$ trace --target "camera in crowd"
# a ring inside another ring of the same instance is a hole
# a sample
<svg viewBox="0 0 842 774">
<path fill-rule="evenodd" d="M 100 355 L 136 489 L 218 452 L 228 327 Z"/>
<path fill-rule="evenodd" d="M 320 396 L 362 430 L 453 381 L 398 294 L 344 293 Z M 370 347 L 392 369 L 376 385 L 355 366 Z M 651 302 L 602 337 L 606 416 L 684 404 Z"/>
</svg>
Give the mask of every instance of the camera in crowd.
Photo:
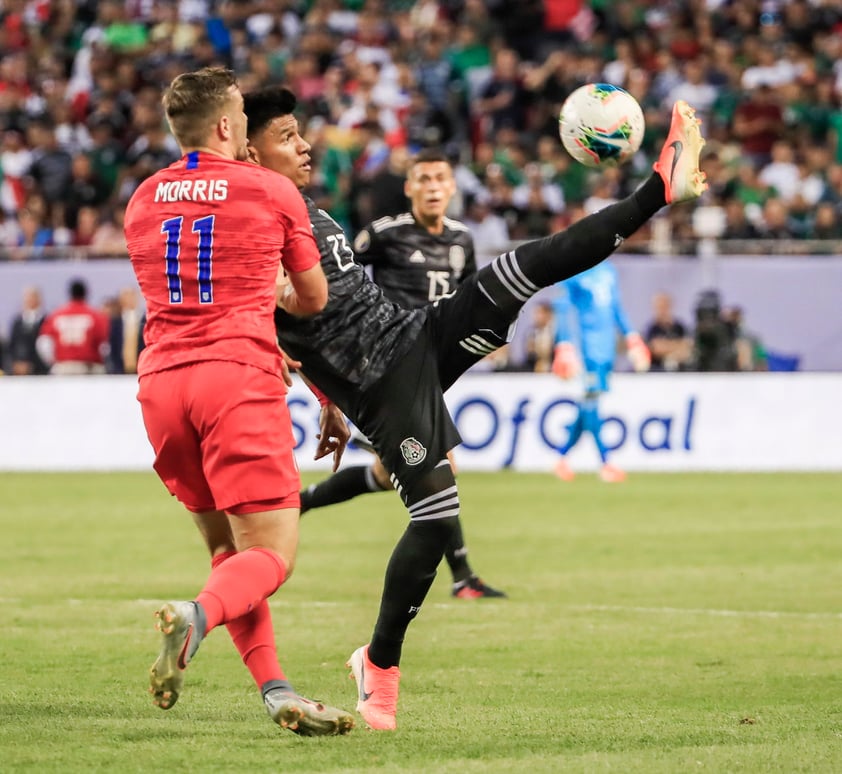
<svg viewBox="0 0 842 774">
<path fill-rule="evenodd" d="M 714 290 L 706 290 L 700 294 L 695 307 L 695 334 L 694 349 L 695 371 L 738 371 L 737 345 L 738 332 L 738 323 L 733 317 L 723 312 L 719 293 Z"/>
</svg>

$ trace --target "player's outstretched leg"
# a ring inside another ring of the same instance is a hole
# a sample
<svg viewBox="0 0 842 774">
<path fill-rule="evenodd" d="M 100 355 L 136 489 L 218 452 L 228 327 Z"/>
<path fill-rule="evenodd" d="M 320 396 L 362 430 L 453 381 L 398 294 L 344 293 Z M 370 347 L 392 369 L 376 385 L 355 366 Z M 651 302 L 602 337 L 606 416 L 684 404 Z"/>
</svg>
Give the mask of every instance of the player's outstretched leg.
<svg viewBox="0 0 842 774">
<path fill-rule="evenodd" d="M 368 727 L 375 730 L 395 730 L 400 671 L 396 665 L 383 670 L 373 664 L 368 657 L 368 645 L 356 649 L 346 663 L 346 667 L 351 669 L 350 677 L 356 681 L 358 693 L 357 711 L 361 714 Z"/>
<path fill-rule="evenodd" d="M 163 709 L 170 709 L 176 702 L 180 694 L 183 684 L 185 668 L 195 654 L 205 633 L 204 612 L 198 603 L 190 601 L 165 602 L 155 614 L 158 619 L 155 626 L 162 634 L 161 648 L 158 657 L 150 670 L 150 691 L 153 695 L 153 703 Z"/>
<path fill-rule="evenodd" d="M 344 468 L 325 479 L 300 491 L 301 503 L 300 512 L 303 516 L 309 510 L 340 503 L 364 494 L 392 490 L 392 485 L 384 468 L 381 473 L 382 465 L 376 462 L 369 466 L 355 466 Z"/>
<path fill-rule="evenodd" d="M 541 289 L 555 284 L 595 266 L 610 255 L 664 206 L 699 197 L 707 187 L 704 175 L 699 168 L 700 154 L 705 142 L 693 109 L 683 100 L 674 105 L 670 132 L 658 160 L 653 166 L 654 172 L 641 186 L 626 198 L 578 221 L 567 228 L 550 236 L 520 244 L 517 248 L 496 258 L 477 272 L 477 285 L 488 299 L 513 319 L 526 301 Z"/>
<path fill-rule="evenodd" d="M 678 100 L 673 107 L 670 131 L 657 162 L 653 165 L 653 169 L 660 174 L 664 182 L 666 200 L 669 205 L 699 197 L 706 189 L 705 174 L 699 170 L 699 157 L 705 141 L 701 134 L 701 121 L 695 117 L 695 109 L 683 100 Z"/>
<path fill-rule="evenodd" d="M 376 480 L 371 466 L 355 466 L 342 469 L 323 480 L 300 491 L 301 505 L 300 512 L 302 516 L 311 509 L 320 508 L 347 501 L 361 495 L 373 492 L 386 491 Z"/>
<path fill-rule="evenodd" d="M 351 714 L 339 709 L 301 697 L 292 690 L 280 687 L 267 690 L 263 696 L 264 704 L 272 720 L 280 726 L 302 736 L 326 736 L 347 734 L 354 728 L 355 722 Z"/>
</svg>

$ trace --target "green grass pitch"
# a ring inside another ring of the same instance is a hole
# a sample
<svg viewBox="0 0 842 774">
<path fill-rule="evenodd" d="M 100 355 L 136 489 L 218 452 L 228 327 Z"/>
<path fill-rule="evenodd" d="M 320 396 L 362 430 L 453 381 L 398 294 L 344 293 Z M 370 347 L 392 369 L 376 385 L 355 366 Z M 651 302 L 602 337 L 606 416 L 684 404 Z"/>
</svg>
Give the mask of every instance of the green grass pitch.
<svg viewBox="0 0 842 774">
<path fill-rule="evenodd" d="M 158 649 L 152 613 L 162 600 L 195 596 L 209 568 L 198 534 L 187 515 L 151 474 L 0 475 L 2 541 L 0 661 L 0 771 L 8 772 L 562 772 L 840 772 L 842 764 L 842 476 L 830 474 L 722 475 L 632 475 L 624 485 L 605 485 L 587 474 L 566 485 L 545 474 L 460 474 L 463 515 L 473 564 L 488 582 L 509 592 L 509 600 L 453 601 L 444 564 L 405 645 L 396 733 L 368 733 L 361 724 L 346 738 L 304 739 L 273 726 L 224 629 L 211 634 L 190 666 L 180 703 L 166 713 L 153 706 L 146 691 L 148 669 Z M 305 516 L 296 573 L 271 601 L 281 660 L 300 692 L 354 710 L 355 692 L 343 663 L 354 648 L 368 640 L 377 610 L 384 566 L 406 519 L 394 493 L 374 495 Z"/>
</svg>

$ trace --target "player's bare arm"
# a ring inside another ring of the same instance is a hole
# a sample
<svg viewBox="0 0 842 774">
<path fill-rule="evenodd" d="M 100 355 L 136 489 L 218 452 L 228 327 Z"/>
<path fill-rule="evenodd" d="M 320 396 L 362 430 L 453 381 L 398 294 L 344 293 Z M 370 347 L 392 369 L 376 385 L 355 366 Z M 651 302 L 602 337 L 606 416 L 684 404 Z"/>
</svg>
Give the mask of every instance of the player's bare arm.
<svg viewBox="0 0 842 774">
<path fill-rule="evenodd" d="M 321 266 L 317 264 L 309 269 L 299 272 L 289 272 L 281 279 L 281 285 L 276 280 L 276 294 L 278 306 L 288 313 L 297 316 L 308 316 L 318 312 L 327 304 L 328 294 L 327 283 Z"/>
</svg>

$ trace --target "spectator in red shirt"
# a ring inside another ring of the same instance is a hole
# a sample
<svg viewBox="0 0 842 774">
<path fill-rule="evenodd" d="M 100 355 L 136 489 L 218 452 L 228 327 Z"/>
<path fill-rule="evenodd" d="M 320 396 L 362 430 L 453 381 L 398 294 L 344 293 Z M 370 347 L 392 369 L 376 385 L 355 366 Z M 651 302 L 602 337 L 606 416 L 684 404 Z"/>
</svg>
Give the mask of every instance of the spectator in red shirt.
<svg viewBox="0 0 842 774">
<path fill-rule="evenodd" d="M 733 120 L 733 131 L 735 136 L 739 138 L 744 155 L 750 158 L 757 169 L 770 162 L 772 145 L 782 136 L 784 129 L 783 111 L 776 101 L 772 87 L 762 83 L 747 99 L 738 105 Z"/>
<path fill-rule="evenodd" d="M 71 282 L 69 289 L 70 301 L 51 313 L 42 324 L 36 344 L 38 352 L 43 360 L 51 366 L 50 370 L 52 374 L 72 375 L 105 373 L 104 359 L 108 351 L 109 322 L 104 313 L 87 304 L 88 289 L 84 281 L 77 279 Z"/>
</svg>

